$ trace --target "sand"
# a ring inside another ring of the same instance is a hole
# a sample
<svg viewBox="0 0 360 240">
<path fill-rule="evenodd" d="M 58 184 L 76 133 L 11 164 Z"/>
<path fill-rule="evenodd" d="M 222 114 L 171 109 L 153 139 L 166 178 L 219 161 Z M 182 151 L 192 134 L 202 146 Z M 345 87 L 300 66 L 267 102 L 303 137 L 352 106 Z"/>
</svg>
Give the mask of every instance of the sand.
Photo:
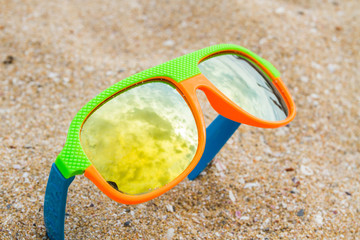
<svg viewBox="0 0 360 240">
<path fill-rule="evenodd" d="M 360 140 L 360 53 L 360 1 L 303 1 L 299 0 L 253 1 L 91 1 L 16 1 L 0 0 L 0 239 L 46 239 L 43 217 L 43 202 L 47 179 L 52 164 L 64 145 L 69 124 L 76 113 L 84 104 L 107 87 L 137 72 L 198 49 L 218 43 L 232 43 L 244 46 L 272 62 L 281 71 L 283 80 L 291 92 L 297 107 L 297 116 L 289 126 L 276 129 L 263 129 L 242 125 L 202 175 L 193 182 L 186 180 L 162 196 L 146 203 L 129 206 L 117 203 L 107 197 L 91 182 L 83 176 L 77 176 L 69 190 L 65 234 L 67 239 L 321 239 L 360 239 Z M 216 116 L 204 97 L 200 95 L 207 123 Z"/>
</svg>

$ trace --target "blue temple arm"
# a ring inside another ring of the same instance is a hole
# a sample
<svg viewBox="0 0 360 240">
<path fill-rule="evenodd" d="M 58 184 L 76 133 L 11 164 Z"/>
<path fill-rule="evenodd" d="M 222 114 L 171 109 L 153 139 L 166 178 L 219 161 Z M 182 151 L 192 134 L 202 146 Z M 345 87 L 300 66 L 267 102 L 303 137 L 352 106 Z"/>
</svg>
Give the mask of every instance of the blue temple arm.
<svg viewBox="0 0 360 240">
<path fill-rule="evenodd" d="M 44 217 L 45 225 L 48 237 L 52 240 L 64 240 L 64 229 L 65 213 L 67 194 L 68 188 L 71 183 L 75 177 L 72 177 L 68 179 L 64 178 L 63 176 L 54 163 L 53 164 L 50 173 L 46 189 L 44 205 Z"/>
<path fill-rule="evenodd" d="M 197 165 L 193 170 L 188 176 L 189 180 L 194 180 L 206 167 L 212 160 L 215 156 L 221 149 L 232 135 L 237 130 L 241 123 L 236 122 L 226 118 L 220 115 L 218 115 L 215 119 L 206 129 L 206 143 L 203 155 Z"/>
</svg>

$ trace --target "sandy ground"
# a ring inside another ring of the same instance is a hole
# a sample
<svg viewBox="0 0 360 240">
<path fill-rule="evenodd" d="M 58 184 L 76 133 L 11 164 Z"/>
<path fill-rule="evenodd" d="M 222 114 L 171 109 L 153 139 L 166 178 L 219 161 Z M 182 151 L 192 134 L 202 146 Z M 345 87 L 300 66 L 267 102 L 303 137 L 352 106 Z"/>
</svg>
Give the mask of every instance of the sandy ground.
<svg viewBox="0 0 360 240">
<path fill-rule="evenodd" d="M 283 80 L 292 94 L 297 107 L 297 116 L 289 126 L 277 129 L 263 129 L 247 126 L 241 126 L 202 176 L 193 182 L 186 180 L 164 195 L 147 203 L 133 206 L 118 204 L 107 197 L 83 176 L 77 176 L 69 190 L 65 234 L 67 239 L 324 239 L 360 239 L 360 140 L 360 53 L 360 1 L 261 0 L 247 1 L 159 1 L 68 1 L 64 0 L 42 1 L 22 1 L 0 0 L 0 239 L 46 239 L 43 219 L 43 202 L 47 179 L 51 166 L 64 144 L 68 127 L 76 112 L 90 99 L 112 84 L 137 72 L 198 49 L 218 43 L 233 43 L 247 47 L 270 61 L 281 71 Z M 204 100 L 204 114 L 208 123 L 216 114 Z"/>
</svg>

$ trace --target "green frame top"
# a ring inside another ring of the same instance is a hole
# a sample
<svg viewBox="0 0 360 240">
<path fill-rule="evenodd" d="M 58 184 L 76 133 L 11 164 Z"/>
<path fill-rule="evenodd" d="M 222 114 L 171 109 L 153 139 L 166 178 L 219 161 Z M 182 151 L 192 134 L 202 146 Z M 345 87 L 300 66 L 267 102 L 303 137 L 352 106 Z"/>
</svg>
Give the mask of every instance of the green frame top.
<svg viewBox="0 0 360 240">
<path fill-rule="evenodd" d="M 106 89 L 88 102 L 75 116 L 70 125 L 65 145 L 63 149 L 56 159 L 55 164 L 65 178 L 69 178 L 75 175 L 82 174 L 91 164 L 84 152 L 80 143 L 80 131 L 83 123 L 87 116 L 100 104 L 118 92 L 127 87 L 147 79 L 166 77 L 178 82 L 188 79 L 201 73 L 197 65 L 200 60 L 208 56 L 219 52 L 234 51 L 242 52 L 251 56 L 258 61 L 272 73 L 275 78 L 280 76 L 279 72 L 271 63 L 245 48 L 234 44 L 220 44 L 205 48 L 177 58 L 138 73 L 120 81 Z"/>
</svg>

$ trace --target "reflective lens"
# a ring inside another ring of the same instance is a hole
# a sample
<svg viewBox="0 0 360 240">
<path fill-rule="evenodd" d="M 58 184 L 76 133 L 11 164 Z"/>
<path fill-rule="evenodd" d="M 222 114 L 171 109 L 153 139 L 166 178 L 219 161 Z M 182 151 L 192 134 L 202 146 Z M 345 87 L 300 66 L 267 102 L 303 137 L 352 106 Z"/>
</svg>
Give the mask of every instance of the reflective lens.
<svg viewBox="0 0 360 240">
<path fill-rule="evenodd" d="M 113 187 L 121 192 L 133 195 L 147 193 L 163 186 L 175 179 L 188 167 L 196 152 L 198 144 L 198 135 L 196 123 L 191 110 L 186 102 L 174 86 L 166 82 L 154 81 L 138 85 L 120 93 L 107 101 L 91 114 L 85 122 L 81 132 L 81 144 L 87 156 L 105 180 Z"/>
<path fill-rule="evenodd" d="M 203 75 L 210 81 L 226 96 L 245 111 L 260 119 L 271 121 L 276 121 L 283 120 L 287 117 L 288 111 L 285 102 L 271 81 L 257 68 L 251 63 L 238 55 L 230 53 L 225 53 L 227 54 L 216 55 L 201 62 L 198 66 Z"/>
</svg>

